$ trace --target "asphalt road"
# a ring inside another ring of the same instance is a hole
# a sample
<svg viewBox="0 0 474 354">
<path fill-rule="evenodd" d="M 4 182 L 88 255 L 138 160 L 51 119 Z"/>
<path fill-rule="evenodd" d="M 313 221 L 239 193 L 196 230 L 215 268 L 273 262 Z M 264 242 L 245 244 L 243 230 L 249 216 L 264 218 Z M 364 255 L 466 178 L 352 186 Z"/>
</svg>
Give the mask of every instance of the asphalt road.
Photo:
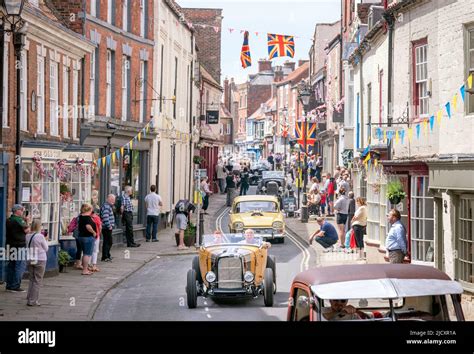
<svg viewBox="0 0 474 354">
<path fill-rule="evenodd" d="M 264 306 L 263 296 L 253 299 L 232 299 L 220 300 L 209 298 L 198 297 L 198 305 L 196 309 L 187 309 L 185 288 L 186 284 L 186 274 L 191 265 L 193 255 L 183 256 L 170 256 L 159 258 L 149 263 L 137 272 L 108 293 L 102 300 L 94 316 L 94 320 L 170 321 L 247 321 L 251 320 L 264 321 L 286 320 L 287 303 L 292 280 L 297 273 L 315 265 L 316 259 L 312 249 L 295 237 L 288 235 L 284 244 L 273 244 L 269 252 L 276 257 L 277 265 L 277 292 L 274 299 L 274 306 L 270 308 Z M 224 232 L 228 231 L 228 209 L 223 209 L 220 214 L 213 217 L 217 227 L 221 227 Z"/>
</svg>

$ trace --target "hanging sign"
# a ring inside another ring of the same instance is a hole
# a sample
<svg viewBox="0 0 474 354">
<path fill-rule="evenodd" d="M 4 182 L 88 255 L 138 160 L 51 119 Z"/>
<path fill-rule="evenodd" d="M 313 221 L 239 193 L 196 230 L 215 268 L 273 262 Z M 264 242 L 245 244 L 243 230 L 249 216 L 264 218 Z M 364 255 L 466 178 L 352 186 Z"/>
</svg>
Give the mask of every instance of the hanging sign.
<svg viewBox="0 0 474 354">
<path fill-rule="evenodd" d="M 219 111 L 217 110 L 208 110 L 206 113 L 206 123 L 209 124 L 218 124 L 219 122 Z"/>
</svg>

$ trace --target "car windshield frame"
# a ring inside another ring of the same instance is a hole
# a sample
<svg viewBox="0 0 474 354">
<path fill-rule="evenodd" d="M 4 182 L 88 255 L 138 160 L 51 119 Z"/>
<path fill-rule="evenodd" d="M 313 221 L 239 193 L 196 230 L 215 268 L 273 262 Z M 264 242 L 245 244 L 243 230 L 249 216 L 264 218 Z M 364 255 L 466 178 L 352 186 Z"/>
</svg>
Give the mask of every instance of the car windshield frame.
<svg viewBox="0 0 474 354">
<path fill-rule="evenodd" d="M 278 205 L 275 201 L 267 200 L 249 201 L 243 200 L 235 203 L 234 210 L 235 213 L 250 213 L 257 212 L 274 213 L 278 213 L 279 209 Z M 244 203 L 264 203 L 269 205 L 270 206 L 269 204 L 273 204 L 274 208 L 274 210 L 268 211 L 270 210 L 265 210 L 261 207 L 257 206 L 253 208 L 249 208 L 243 211 L 241 210 L 240 205 Z"/>
<path fill-rule="evenodd" d="M 261 247 L 263 244 L 263 237 L 256 235 L 254 235 L 252 239 L 252 243 L 247 243 L 244 233 L 223 233 L 221 234 L 209 234 L 203 235 L 202 242 L 203 247 L 218 246 L 236 245 L 243 246 L 250 246 Z"/>
</svg>

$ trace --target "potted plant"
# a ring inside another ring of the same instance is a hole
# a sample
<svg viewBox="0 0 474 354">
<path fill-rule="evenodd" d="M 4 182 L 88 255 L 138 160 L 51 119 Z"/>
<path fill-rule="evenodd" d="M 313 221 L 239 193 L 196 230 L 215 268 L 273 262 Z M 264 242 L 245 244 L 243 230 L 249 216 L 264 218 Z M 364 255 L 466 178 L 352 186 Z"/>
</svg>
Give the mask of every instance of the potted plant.
<svg viewBox="0 0 474 354">
<path fill-rule="evenodd" d="M 195 224 L 189 223 L 186 230 L 184 232 L 184 244 L 189 247 L 193 246 L 195 244 L 196 238 L 196 232 L 197 228 Z M 179 245 L 179 233 L 175 233 L 176 243 L 178 247 Z"/>
<path fill-rule="evenodd" d="M 395 205 L 397 204 L 406 197 L 406 193 L 404 192 L 402 183 L 398 180 L 390 182 L 387 185 L 387 191 L 386 195 L 390 202 L 390 203 Z"/>
<path fill-rule="evenodd" d="M 65 272 L 64 268 L 68 265 L 71 259 L 71 257 L 67 251 L 61 249 L 58 254 L 58 260 L 59 268 L 59 272 Z"/>
<path fill-rule="evenodd" d="M 200 165 L 205 162 L 205 160 L 202 156 L 196 155 L 193 158 L 194 165 L 195 164 Z"/>
</svg>

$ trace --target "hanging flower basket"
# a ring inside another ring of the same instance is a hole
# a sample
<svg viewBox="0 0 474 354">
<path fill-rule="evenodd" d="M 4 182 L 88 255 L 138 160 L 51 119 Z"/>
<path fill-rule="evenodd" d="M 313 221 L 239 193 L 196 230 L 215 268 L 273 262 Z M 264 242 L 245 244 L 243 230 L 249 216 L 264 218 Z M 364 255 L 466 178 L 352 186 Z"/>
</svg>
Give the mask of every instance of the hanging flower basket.
<svg viewBox="0 0 474 354">
<path fill-rule="evenodd" d="M 195 165 L 196 164 L 200 165 L 206 161 L 202 156 L 196 155 L 193 157 L 193 161 Z"/>
<path fill-rule="evenodd" d="M 386 195 L 389 200 L 391 204 L 395 205 L 400 203 L 406 196 L 406 193 L 404 192 L 402 183 L 398 180 L 390 182 L 387 185 L 387 193 Z"/>
</svg>

